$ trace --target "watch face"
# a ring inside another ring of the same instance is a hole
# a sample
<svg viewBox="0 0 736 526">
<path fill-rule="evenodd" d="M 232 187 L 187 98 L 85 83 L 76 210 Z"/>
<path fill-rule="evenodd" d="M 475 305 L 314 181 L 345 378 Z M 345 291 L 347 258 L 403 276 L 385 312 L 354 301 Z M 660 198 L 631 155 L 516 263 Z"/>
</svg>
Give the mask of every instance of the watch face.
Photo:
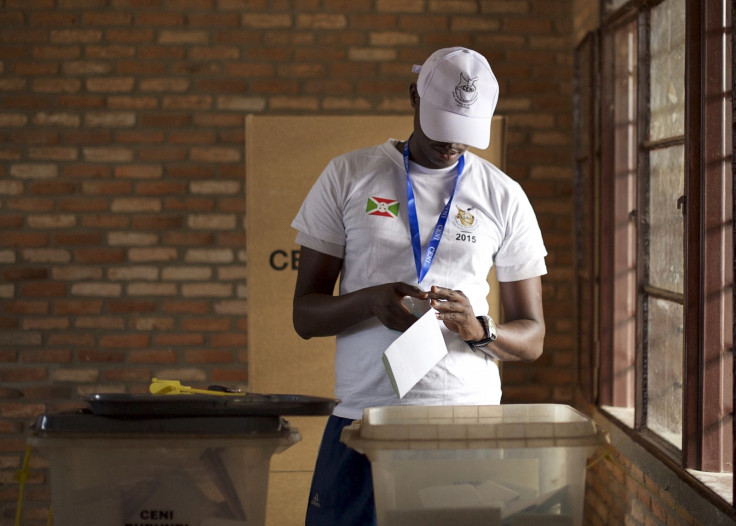
<svg viewBox="0 0 736 526">
<path fill-rule="evenodd" d="M 491 338 L 491 341 L 495 340 L 497 336 L 497 330 L 495 322 L 491 317 L 486 317 L 487 325 L 487 329 L 486 331 L 487 337 Z"/>
</svg>

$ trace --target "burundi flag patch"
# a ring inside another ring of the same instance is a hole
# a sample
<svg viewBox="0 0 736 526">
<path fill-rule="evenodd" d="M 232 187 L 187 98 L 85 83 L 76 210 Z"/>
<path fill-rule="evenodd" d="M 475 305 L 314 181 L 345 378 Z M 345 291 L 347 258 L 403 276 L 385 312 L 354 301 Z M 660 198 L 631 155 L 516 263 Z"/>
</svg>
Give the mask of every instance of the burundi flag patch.
<svg viewBox="0 0 736 526">
<path fill-rule="evenodd" d="M 398 216 L 399 208 L 400 203 L 396 200 L 377 197 L 369 197 L 367 201 L 366 210 L 366 214 L 395 218 Z"/>
</svg>

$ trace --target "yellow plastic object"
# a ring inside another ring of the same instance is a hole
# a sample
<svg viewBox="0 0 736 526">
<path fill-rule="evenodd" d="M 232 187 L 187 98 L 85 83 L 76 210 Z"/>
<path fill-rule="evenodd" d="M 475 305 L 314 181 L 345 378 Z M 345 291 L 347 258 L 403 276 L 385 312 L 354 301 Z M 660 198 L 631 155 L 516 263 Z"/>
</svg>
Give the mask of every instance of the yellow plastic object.
<svg viewBox="0 0 736 526">
<path fill-rule="evenodd" d="M 180 381 L 176 380 L 160 380 L 153 377 L 149 390 L 151 394 L 158 395 L 198 394 L 226 396 L 242 396 L 244 392 L 233 392 L 214 390 L 202 389 L 198 389 L 187 386 L 181 385 Z"/>
</svg>

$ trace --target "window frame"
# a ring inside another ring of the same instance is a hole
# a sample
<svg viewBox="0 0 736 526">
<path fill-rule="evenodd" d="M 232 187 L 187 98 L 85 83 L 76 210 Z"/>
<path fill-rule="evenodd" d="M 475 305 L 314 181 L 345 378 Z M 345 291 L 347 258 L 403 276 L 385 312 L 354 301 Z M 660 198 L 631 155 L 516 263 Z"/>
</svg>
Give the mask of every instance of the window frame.
<svg viewBox="0 0 736 526">
<path fill-rule="evenodd" d="M 648 17 L 651 9 L 665 0 L 631 0 L 610 11 L 602 1 L 599 29 L 588 34 L 576 48 L 575 109 L 576 153 L 575 189 L 576 201 L 576 286 L 580 392 L 587 401 L 594 404 L 651 453 L 690 482 L 694 481 L 688 470 L 723 472 L 734 459 L 735 427 L 731 421 L 724 423 L 722 412 L 733 415 L 734 401 L 732 348 L 736 326 L 732 313 L 736 310 L 736 296 L 731 285 L 734 268 L 726 268 L 736 237 L 734 226 L 734 156 L 725 157 L 714 145 L 731 134 L 731 152 L 736 140 L 731 129 L 716 129 L 712 122 L 722 120 L 724 95 L 730 90 L 730 106 L 733 113 L 734 78 L 724 93 L 720 79 L 723 74 L 723 37 L 734 47 L 733 19 L 734 2 L 728 2 L 730 26 L 724 34 L 721 4 L 686 0 L 685 85 L 685 136 L 679 139 L 685 148 L 685 286 L 683 292 L 683 424 L 682 449 L 678 449 L 646 429 L 643 374 L 646 365 L 642 350 L 642 308 L 637 298 L 634 419 L 614 409 L 623 404 L 614 369 L 614 322 L 619 305 L 614 304 L 616 269 L 613 262 L 616 216 L 614 201 L 604 189 L 614 189 L 614 123 L 609 113 L 614 89 L 605 83 L 613 80 L 613 55 L 606 56 L 606 39 L 612 39 L 617 29 L 636 22 L 638 79 L 637 101 L 648 101 L 648 43 Z M 642 111 L 638 111 L 637 148 L 645 147 L 647 128 Z M 638 182 L 648 176 L 647 155 L 639 153 Z M 711 203 L 722 202 L 723 189 L 730 187 L 731 208 L 727 210 Z M 735 497 L 728 503 L 717 497 L 713 499 L 733 513 Z M 727 218 L 730 229 L 730 249 L 723 246 Z M 636 297 L 641 299 L 640 280 L 643 269 L 637 268 Z M 636 209 L 641 210 L 642 193 L 639 187 Z M 722 170 L 724 158 L 731 165 L 731 172 Z M 733 51 L 726 67 L 733 71 Z M 641 243 L 641 235 L 637 229 L 637 243 Z M 588 88 L 592 94 L 580 94 Z"/>
</svg>

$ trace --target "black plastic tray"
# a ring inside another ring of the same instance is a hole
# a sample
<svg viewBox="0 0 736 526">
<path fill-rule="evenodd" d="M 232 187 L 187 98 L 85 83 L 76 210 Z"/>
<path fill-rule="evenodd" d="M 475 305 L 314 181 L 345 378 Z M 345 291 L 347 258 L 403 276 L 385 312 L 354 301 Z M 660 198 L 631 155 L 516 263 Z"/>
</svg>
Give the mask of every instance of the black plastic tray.
<svg viewBox="0 0 736 526">
<path fill-rule="evenodd" d="M 85 398 L 93 414 L 101 416 L 130 417 L 142 418 L 151 417 L 162 417 L 271 416 L 309 416 L 330 415 L 338 400 L 304 395 L 278 394 L 259 394 L 249 393 L 242 395 L 225 395 L 187 394 L 166 395 L 130 394 L 95 394 Z"/>
<path fill-rule="evenodd" d="M 279 436 L 290 429 L 289 423 L 277 416 L 257 416 L 245 418 L 222 417 L 136 418 L 109 417 L 96 415 L 85 411 L 40 415 L 37 419 L 32 432 L 38 436 L 108 434 L 113 435 L 182 435 L 203 436 L 207 435 L 258 436 Z"/>
</svg>

